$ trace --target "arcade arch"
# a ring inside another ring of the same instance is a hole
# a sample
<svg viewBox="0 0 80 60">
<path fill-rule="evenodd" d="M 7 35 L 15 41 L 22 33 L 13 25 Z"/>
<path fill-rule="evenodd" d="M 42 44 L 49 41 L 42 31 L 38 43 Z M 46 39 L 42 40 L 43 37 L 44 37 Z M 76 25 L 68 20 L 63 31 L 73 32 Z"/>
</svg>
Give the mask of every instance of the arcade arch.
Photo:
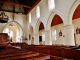
<svg viewBox="0 0 80 60">
<path fill-rule="evenodd" d="M 9 38 L 12 38 L 12 42 L 15 43 L 20 43 L 24 42 L 24 38 L 23 34 L 24 36 L 23 30 L 19 23 L 16 22 L 16 21 L 12 21 L 8 23 L 7 23 L 3 29 L 4 33 L 6 33 L 6 29 L 9 29 L 8 34 L 10 36 L 11 32 L 10 34 L 11 30 L 12 32 L 13 37 L 11 37 Z"/>
</svg>

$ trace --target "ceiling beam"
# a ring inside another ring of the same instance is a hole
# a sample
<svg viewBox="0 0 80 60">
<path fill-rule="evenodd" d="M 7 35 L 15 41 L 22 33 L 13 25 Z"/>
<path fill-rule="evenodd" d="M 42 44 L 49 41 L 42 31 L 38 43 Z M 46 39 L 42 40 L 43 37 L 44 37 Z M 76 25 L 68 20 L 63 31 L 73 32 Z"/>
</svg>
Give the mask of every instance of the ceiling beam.
<svg viewBox="0 0 80 60">
<path fill-rule="evenodd" d="M 0 1 L 0 10 L 1 8 L 1 0 Z"/>
<path fill-rule="evenodd" d="M 37 2 L 32 6 L 33 7 L 29 9 L 26 14 L 28 14 L 38 3 L 42 0 L 37 0 Z"/>
<path fill-rule="evenodd" d="M 17 12 L 6 10 L 4 10 L 0 9 L 0 11 L 8 12 L 15 13 Z M 26 13 L 22 13 L 25 15 L 26 15 Z"/>
<path fill-rule="evenodd" d="M 30 6 L 24 5 L 17 3 L 5 1 L 1 1 L 1 3 L 5 3 L 9 4 L 16 5 L 28 8 L 32 8 Z"/>
</svg>

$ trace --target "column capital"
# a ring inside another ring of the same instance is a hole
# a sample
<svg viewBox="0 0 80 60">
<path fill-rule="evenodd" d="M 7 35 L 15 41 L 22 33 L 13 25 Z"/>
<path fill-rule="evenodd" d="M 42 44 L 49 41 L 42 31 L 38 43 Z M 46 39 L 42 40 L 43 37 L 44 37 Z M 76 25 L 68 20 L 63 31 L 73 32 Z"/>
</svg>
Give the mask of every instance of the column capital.
<svg viewBox="0 0 80 60">
<path fill-rule="evenodd" d="M 74 25 L 67 25 L 63 27 L 66 29 L 73 29 Z"/>
<path fill-rule="evenodd" d="M 48 32 L 52 30 L 47 30 L 44 32 Z"/>
<path fill-rule="evenodd" d="M 38 33 L 33 34 L 36 35 L 40 33 Z"/>
</svg>

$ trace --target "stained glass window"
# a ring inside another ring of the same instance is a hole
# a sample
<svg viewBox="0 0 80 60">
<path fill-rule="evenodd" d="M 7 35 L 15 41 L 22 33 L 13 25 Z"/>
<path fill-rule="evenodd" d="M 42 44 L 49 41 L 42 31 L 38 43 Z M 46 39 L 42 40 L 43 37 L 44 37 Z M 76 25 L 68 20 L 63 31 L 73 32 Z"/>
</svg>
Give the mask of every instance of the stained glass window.
<svg viewBox="0 0 80 60">
<path fill-rule="evenodd" d="M 52 32 L 52 40 L 57 40 L 56 34 L 56 30 L 55 28 Z"/>
</svg>

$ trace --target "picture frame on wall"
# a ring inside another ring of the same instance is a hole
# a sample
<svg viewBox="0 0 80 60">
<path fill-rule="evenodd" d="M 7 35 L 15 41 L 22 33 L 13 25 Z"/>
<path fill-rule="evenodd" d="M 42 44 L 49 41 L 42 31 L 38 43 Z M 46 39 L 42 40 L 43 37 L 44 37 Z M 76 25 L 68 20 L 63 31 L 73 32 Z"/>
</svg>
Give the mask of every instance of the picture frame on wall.
<svg viewBox="0 0 80 60">
<path fill-rule="evenodd" d="M 60 29 L 59 36 L 62 36 L 62 31 Z"/>
<path fill-rule="evenodd" d="M 80 34 L 80 30 L 77 26 L 76 33 L 76 34 Z"/>
</svg>

